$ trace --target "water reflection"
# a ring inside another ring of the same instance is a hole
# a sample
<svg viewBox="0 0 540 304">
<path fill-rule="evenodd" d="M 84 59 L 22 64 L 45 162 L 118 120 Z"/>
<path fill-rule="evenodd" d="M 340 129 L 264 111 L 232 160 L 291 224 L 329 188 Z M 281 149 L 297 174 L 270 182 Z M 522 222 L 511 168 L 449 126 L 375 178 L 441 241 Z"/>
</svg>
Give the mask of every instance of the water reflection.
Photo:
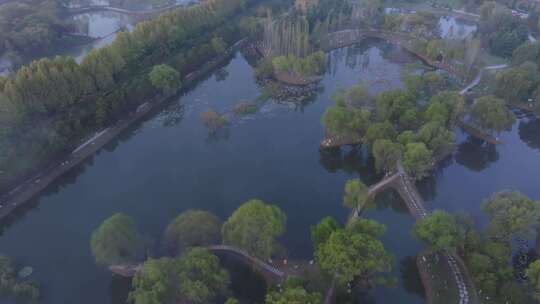
<svg viewBox="0 0 540 304">
<path fill-rule="evenodd" d="M 456 39 L 462 39 L 474 33 L 477 29 L 477 25 L 473 23 L 460 19 L 450 16 L 444 16 L 439 19 L 439 29 L 441 33 L 441 37 L 445 38 Z"/>
<path fill-rule="evenodd" d="M 250 266 L 246 264 L 235 255 L 224 253 L 219 253 L 218 256 L 220 259 L 222 266 L 229 271 L 231 282 L 231 288 L 233 293 L 236 298 L 244 303 L 263 303 L 267 287 L 266 283 L 263 277 L 254 271 Z"/>
<path fill-rule="evenodd" d="M 401 280 L 403 283 L 405 289 L 410 293 L 418 295 L 423 298 L 425 298 L 425 291 L 416 262 L 416 257 L 411 256 L 407 256 L 400 261 L 400 266 Z"/>
<path fill-rule="evenodd" d="M 537 131 L 540 130 L 540 119 L 535 118 L 533 119 L 524 119 L 519 122 L 518 130 L 519 134 L 521 140 L 526 143 L 529 147 L 540 151 L 540 132 Z"/>
<path fill-rule="evenodd" d="M 335 173 L 339 171 L 342 171 L 349 174 L 357 174 L 362 177 L 362 178 L 367 185 L 375 183 L 379 180 L 381 175 L 375 173 L 374 166 L 374 159 L 368 156 L 367 152 L 359 146 L 354 146 L 348 148 L 348 147 L 328 149 L 320 149 L 319 154 L 320 154 L 320 158 L 319 162 L 321 166 L 331 173 Z"/>
<path fill-rule="evenodd" d="M 465 167 L 474 171 L 480 171 L 484 170 L 499 159 L 499 154 L 495 146 L 491 144 L 487 143 L 482 140 L 474 138 L 469 136 L 466 141 L 462 142 L 458 147 L 455 155 L 455 159 L 458 164 L 465 166 Z"/>
<path fill-rule="evenodd" d="M 111 303 L 127 303 L 127 298 L 129 293 L 132 289 L 131 284 L 131 279 L 126 278 L 114 275 L 113 275 L 110 286 Z"/>
</svg>

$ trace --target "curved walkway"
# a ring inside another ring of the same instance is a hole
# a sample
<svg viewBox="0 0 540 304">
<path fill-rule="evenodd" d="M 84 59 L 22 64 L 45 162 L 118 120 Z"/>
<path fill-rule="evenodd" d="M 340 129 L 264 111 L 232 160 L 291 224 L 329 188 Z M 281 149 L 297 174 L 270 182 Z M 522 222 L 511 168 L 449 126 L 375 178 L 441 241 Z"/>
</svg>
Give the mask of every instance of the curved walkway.
<svg viewBox="0 0 540 304">
<path fill-rule="evenodd" d="M 400 161 L 397 161 L 397 172 L 389 176 L 387 176 L 379 182 L 369 187 L 369 195 L 373 196 L 389 188 L 395 189 L 406 204 L 410 212 L 417 220 L 421 220 L 428 216 L 429 212 L 426 208 L 423 199 L 419 193 L 414 182 L 404 169 Z M 455 279 L 459 294 L 459 304 L 465 304 L 472 303 L 471 296 L 475 291 L 471 280 L 467 273 L 467 270 L 463 262 L 455 255 L 447 253 L 444 255 L 447 261 L 452 274 Z M 358 207 L 352 210 L 352 217 L 357 218 L 362 208 Z M 472 298 L 475 299 L 474 295 Z"/>
<path fill-rule="evenodd" d="M 108 11 L 120 13 L 135 16 L 141 16 L 159 14 L 179 7 L 186 6 L 183 4 L 173 4 L 164 7 L 144 10 L 135 10 L 125 9 L 117 7 L 106 5 L 94 5 L 72 8 L 66 7 L 67 12 L 71 15 L 76 15 L 96 11 Z"/>
<path fill-rule="evenodd" d="M 251 255 L 245 251 L 235 247 L 226 245 L 213 245 L 205 247 L 212 252 L 220 251 L 234 254 L 240 257 L 246 262 L 254 266 L 269 276 L 271 276 L 267 278 L 280 282 L 289 275 L 296 275 L 288 271 L 283 271 L 272 265 L 258 258 Z M 125 277 L 132 277 L 143 270 L 143 264 L 124 264 L 120 265 L 110 265 L 109 270 L 115 274 Z"/>
</svg>

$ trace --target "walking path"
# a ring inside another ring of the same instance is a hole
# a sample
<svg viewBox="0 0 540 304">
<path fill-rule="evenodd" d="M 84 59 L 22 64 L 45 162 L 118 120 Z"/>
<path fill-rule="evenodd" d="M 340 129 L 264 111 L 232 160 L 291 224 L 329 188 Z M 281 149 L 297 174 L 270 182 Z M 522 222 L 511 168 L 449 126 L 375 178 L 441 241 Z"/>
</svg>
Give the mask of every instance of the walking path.
<svg viewBox="0 0 540 304">
<path fill-rule="evenodd" d="M 389 176 L 387 176 L 379 182 L 369 188 L 369 195 L 373 196 L 389 188 L 394 188 L 404 201 L 413 217 L 417 220 L 421 220 L 425 218 L 429 215 L 429 211 L 425 207 L 423 199 L 419 193 L 414 182 L 404 169 L 400 161 L 397 161 L 397 172 Z M 452 274 L 455 279 L 459 294 L 459 304 L 467 304 L 472 302 L 470 294 L 475 292 L 472 282 L 467 274 L 466 268 L 459 258 L 452 254 L 446 253 L 444 255 L 447 261 Z M 352 218 L 358 218 L 361 211 L 359 207 L 352 210 Z"/>
<path fill-rule="evenodd" d="M 243 261 L 261 271 L 266 280 L 270 282 L 279 283 L 283 282 L 288 276 L 300 276 L 303 272 L 312 263 L 302 262 L 280 262 L 276 263 L 270 262 L 266 262 L 258 258 L 253 256 L 241 249 L 232 246 L 224 245 L 213 245 L 206 247 L 209 251 L 218 252 L 227 252 L 239 256 Z M 143 263 L 139 264 L 132 264 L 112 265 L 108 268 L 114 274 L 125 277 L 132 277 L 143 270 Z"/>
<path fill-rule="evenodd" d="M 145 10 L 135 10 L 125 9 L 107 5 L 92 5 L 80 7 L 72 8 L 66 7 L 66 9 L 70 15 L 76 15 L 96 11 L 108 11 L 120 13 L 134 16 L 138 16 L 153 15 L 158 14 L 181 7 L 186 5 L 177 3 L 174 4 L 158 8 L 149 9 Z"/>
</svg>

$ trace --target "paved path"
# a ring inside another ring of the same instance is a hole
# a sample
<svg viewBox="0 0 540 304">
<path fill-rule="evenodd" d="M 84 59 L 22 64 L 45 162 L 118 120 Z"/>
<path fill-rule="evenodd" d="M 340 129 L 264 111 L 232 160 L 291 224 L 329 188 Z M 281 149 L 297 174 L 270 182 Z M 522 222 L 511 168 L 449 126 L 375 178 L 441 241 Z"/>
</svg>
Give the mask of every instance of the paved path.
<svg viewBox="0 0 540 304">
<path fill-rule="evenodd" d="M 464 95 L 470 90 L 479 84 L 484 71 L 487 70 L 494 70 L 503 69 L 508 67 L 508 64 L 501 64 L 499 65 L 494 65 L 485 67 L 479 71 L 477 75 L 471 82 L 460 91 L 460 95 Z"/>
<path fill-rule="evenodd" d="M 282 282 L 287 276 L 298 276 L 305 267 L 298 267 L 298 263 L 291 262 L 286 264 L 281 263 L 280 266 L 275 266 L 249 254 L 245 251 L 235 247 L 226 245 L 212 245 L 205 248 L 211 251 L 216 252 L 220 251 L 234 254 L 238 256 L 247 263 L 264 272 L 266 278 L 271 281 L 276 282 Z M 125 277 L 132 277 L 143 270 L 143 263 L 133 264 L 113 265 L 109 267 L 110 271 L 117 275 Z"/>
<path fill-rule="evenodd" d="M 402 198 L 406 204 L 410 212 L 415 218 L 417 220 L 421 220 L 428 216 L 430 212 L 425 207 L 423 199 L 419 193 L 414 182 L 404 169 L 400 161 L 397 161 L 397 172 L 391 175 L 386 177 L 376 184 L 372 185 L 369 189 L 369 195 L 373 196 L 389 188 L 394 188 Z M 466 304 L 470 303 L 470 293 L 467 286 L 465 277 L 469 277 L 464 275 L 467 271 L 464 264 L 459 261 L 451 254 L 446 253 L 445 257 L 455 279 L 459 294 L 459 304 Z M 359 208 L 355 208 L 352 212 L 352 217 L 357 218 L 361 210 Z"/>
<path fill-rule="evenodd" d="M 76 15 L 90 12 L 95 11 L 108 11 L 120 13 L 134 16 L 138 16 L 153 15 L 158 14 L 184 6 L 184 4 L 173 4 L 167 6 L 158 8 L 143 10 L 133 10 L 125 9 L 107 5 L 93 5 L 74 8 L 66 8 L 69 14 Z"/>
</svg>

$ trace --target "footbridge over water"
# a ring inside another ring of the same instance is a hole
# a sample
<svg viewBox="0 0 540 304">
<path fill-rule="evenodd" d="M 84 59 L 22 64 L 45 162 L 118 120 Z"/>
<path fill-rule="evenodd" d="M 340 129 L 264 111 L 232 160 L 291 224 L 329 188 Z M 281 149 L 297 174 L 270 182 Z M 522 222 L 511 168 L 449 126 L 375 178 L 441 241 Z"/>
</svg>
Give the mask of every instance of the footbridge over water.
<svg viewBox="0 0 540 304">
<path fill-rule="evenodd" d="M 381 181 L 369 187 L 369 195 L 373 197 L 384 190 L 392 189 L 396 190 L 407 206 L 410 212 L 416 220 L 421 220 L 429 215 L 430 212 L 426 209 L 424 201 L 418 191 L 414 181 L 407 173 L 399 160 L 396 165 L 397 169 L 394 174 L 385 176 Z M 459 294 L 459 304 L 479 303 L 477 294 L 466 267 L 464 263 L 458 255 L 447 253 L 443 255 L 456 282 Z M 358 218 L 361 211 L 361 208 L 355 208 L 352 212 L 352 218 Z"/>
<path fill-rule="evenodd" d="M 108 11 L 113 12 L 120 13 L 133 16 L 145 16 L 161 14 L 161 13 L 178 8 L 178 7 L 185 6 L 184 4 L 173 4 L 161 7 L 143 10 L 133 10 L 127 9 L 106 5 L 91 5 L 71 8 L 67 7 L 66 9 L 68 14 L 75 15 L 99 11 Z"/>
<path fill-rule="evenodd" d="M 266 262 L 256 257 L 251 255 L 245 251 L 235 247 L 226 245 L 212 245 L 205 248 L 215 253 L 222 252 L 235 255 L 241 259 L 246 264 L 251 266 L 256 271 L 263 276 L 267 283 L 274 284 L 282 283 L 288 276 L 301 276 L 306 268 L 312 265 L 306 261 L 302 261 L 298 262 L 294 261 L 288 262 L 286 260 L 282 260 L 274 262 Z M 133 277 L 139 272 L 144 271 L 143 264 L 139 263 L 140 264 L 131 264 L 113 265 L 108 268 L 113 273 L 120 276 L 128 278 Z"/>
<path fill-rule="evenodd" d="M 369 38 L 378 38 L 399 46 L 416 56 L 426 64 L 434 68 L 444 70 L 448 72 L 459 76 L 466 80 L 470 73 L 465 69 L 458 67 L 443 60 L 441 61 L 436 61 L 417 51 L 414 46 L 414 42 L 421 39 L 407 33 L 399 32 L 392 32 L 383 30 L 369 29 L 345 29 L 338 31 L 328 33 L 326 41 L 326 51 L 344 47 L 361 42 Z"/>
</svg>

